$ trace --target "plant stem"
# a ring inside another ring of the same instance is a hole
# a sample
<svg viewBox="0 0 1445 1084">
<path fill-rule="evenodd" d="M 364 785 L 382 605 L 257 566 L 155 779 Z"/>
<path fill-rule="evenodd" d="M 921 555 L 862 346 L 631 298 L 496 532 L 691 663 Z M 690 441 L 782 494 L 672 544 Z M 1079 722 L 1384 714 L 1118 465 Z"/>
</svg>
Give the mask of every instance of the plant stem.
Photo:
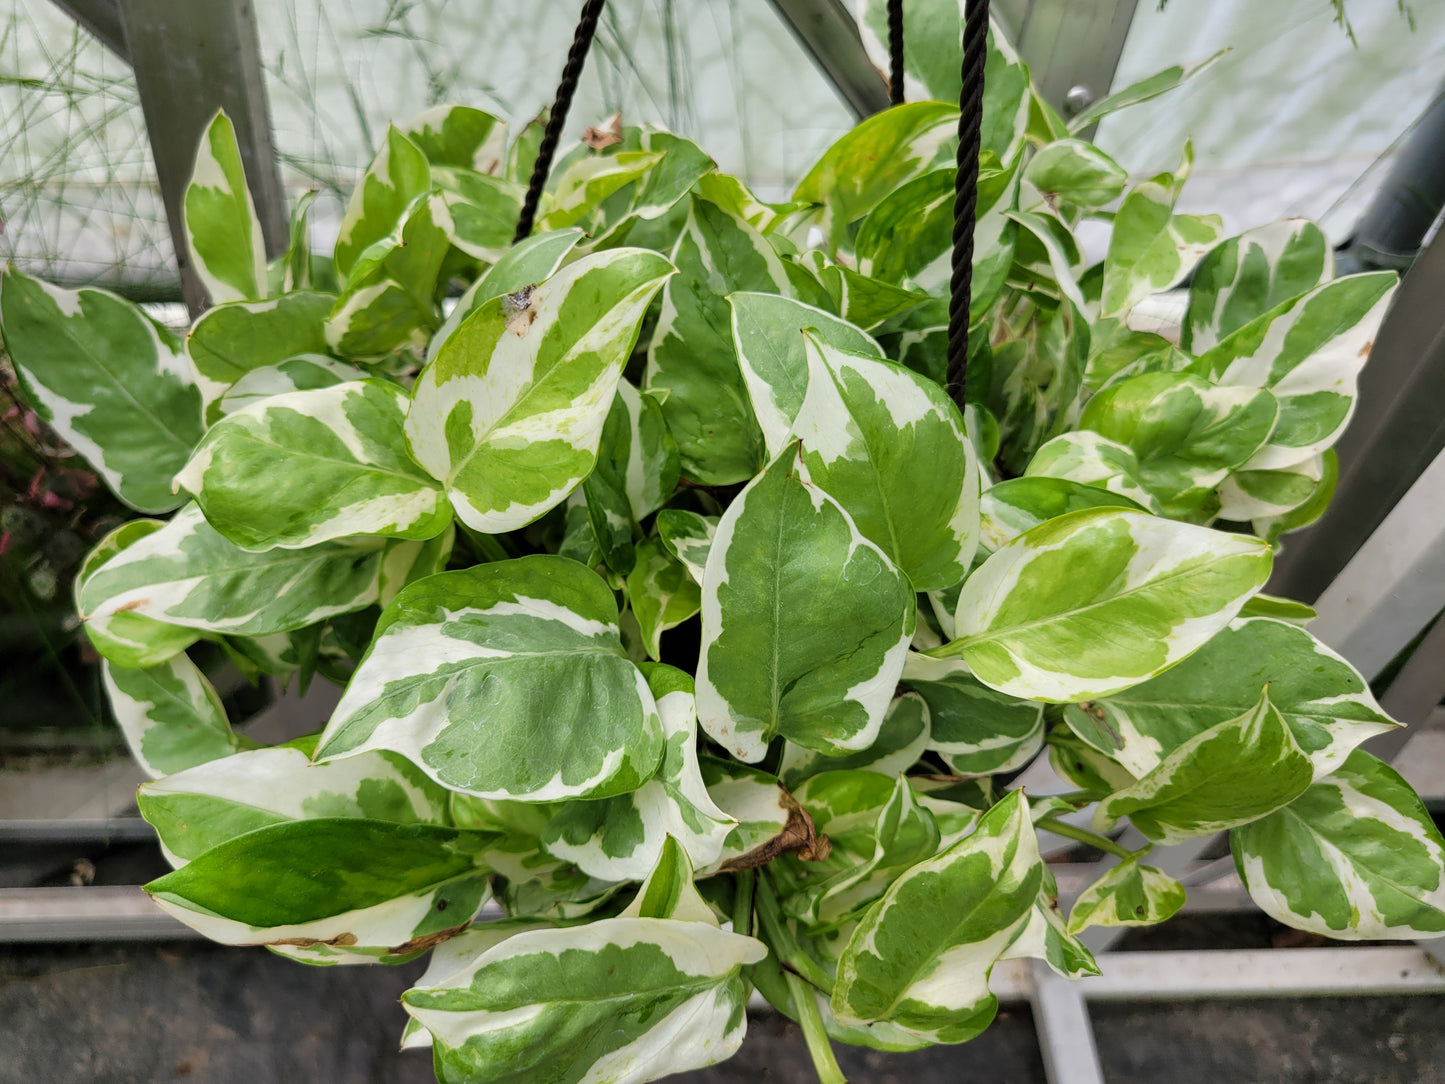
<svg viewBox="0 0 1445 1084">
<path fill-rule="evenodd" d="M 473 530 L 458 520 L 458 524 L 479 555 L 483 557 L 488 561 L 505 561 L 511 557 L 496 537 Z"/>
<path fill-rule="evenodd" d="M 763 936 L 786 973 L 797 975 L 826 994 L 831 994 L 833 981 L 822 968 L 797 944 L 783 917 L 772 888 L 767 878 L 759 879 L 755 902 L 756 912 Z"/>
<path fill-rule="evenodd" d="M 1043 817 L 1036 823 L 1035 827 L 1094 847 L 1100 850 L 1126 860 L 1134 857 L 1134 853 L 1103 836 L 1053 817 Z"/>
<path fill-rule="evenodd" d="M 811 1058 L 820 1084 L 847 1084 L 846 1079 L 836 1062 L 816 1000 L 816 991 L 793 972 L 785 972 L 785 976 Z"/>
<path fill-rule="evenodd" d="M 737 874 L 734 884 L 734 897 L 732 915 L 732 928 L 734 933 L 751 937 L 755 871 L 751 869 L 744 869 Z"/>
</svg>

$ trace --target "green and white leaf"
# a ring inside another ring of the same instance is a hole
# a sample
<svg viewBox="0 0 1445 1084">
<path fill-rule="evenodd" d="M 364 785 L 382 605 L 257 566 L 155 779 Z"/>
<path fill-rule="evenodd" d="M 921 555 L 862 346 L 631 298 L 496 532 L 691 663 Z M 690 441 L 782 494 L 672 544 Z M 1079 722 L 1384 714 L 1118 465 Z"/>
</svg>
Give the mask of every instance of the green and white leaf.
<svg viewBox="0 0 1445 1084">
<path fill-rule="evenodd" d="M 999 959 L 1041 959 L 1059 976 L 1072 980 L 1100 975 L 1101 971 L 1093 955 L 1068 926 L 1057 908 L 1057 883 L 1051 871 L 1045 866 L 1041 888 L 1027 923 Z"/>
<path fill-rule="evenodd" d="M 1271 704 L 1283 715 L 1299 748 L 1311 759 L 1316 780 L 1337 769 L 1358 744 L 1398 725 L 1382 711 L 1362 677 L 1349 663 L 1300 626 L 1269 617 L 1242 617 L 1234 621 L 1183 662 L 1149 681 L 1093 703 L 1066 709 L 1067 722 L 1077 734 L 1138 777 L 1153 771 L 1167 754 L 1208 728 L 1243 714 L 1258 698 L 1257 690 L 1268 684 Z"/>
<path fill-rule="evenodd" d="M 1140 481 L 1159 502 L 1166 514 L 1187 514 L 1234 470 L 1248 461 L 1269 437 L 1280 414 L 1276 397 L 1263 387 L 1217 386 L 1187 373 L 1145 373 L 1110 385 L 1089 401 L 1078 424 L 1132 449 L 1138 461 Z"/>
<path fill-rule="evenodd" d="M 1029 478 L 1054 478 L 1094 487 L 1124 498 L 1133 504 L 1149 511 L 1160 511 L 1159 501 L 1144 485 L 1138 458 L 1130 447 L 1089 430 L 1080 430 L 1062 434 L 1041 446 L 1029 462 L 1024 475 Z"/>
<path fill-rule="evenodd" d="M 1068 127 L 1071 133 L 1083 132 L 1107 115 L 1136 104 L 1150 100 L 1171 90 L 1207 69 L 1227 52 L 1227 47 L 1202 60 L 1184 64 L 1173 65 L 1098 100 L 1070 120 Z"/>
<path fill-rule="evenodd" d="M 1107 317 L 1125 314 L 1143 299 L 1178 283 L 1204 254 L 1216 245 L 1224 229 L 1218 215 L 1178 215 L 1173 212 L 1179 193 L 1193 163 L 1193 144 L 1186 143 L 1182 163 L 1176 174 L 1161 174 L 1134 187 L 1125 197 L 1115 215 L 1104 271 L 1100 314 Z"/>
<path fill-rule="evenodd" d="M 664 158 L 663 154 L 638 151 L 620 151 L 612 155 L 592 155 L 577 161 L 561 173 L 552 190 L 548 208 L 538 221 L 538 228 L 544 231 L 572 226 L 594 211 L 608 197 L 625 186 L 641 179 Z"/>
<path fill-rule="evenodd" d="M 680 470 L 677 446 L 667 428 L 659 402 L 654 396 L 640 392 L 629 380 L 618 381 L 617 390 L 602 431 L 597 467 L 587 480 L 588 486 L 602 481 L 615 495 L 628 520 L 629 542 L 632 525 L 658 509 L 670 499 L 677 486 Z"/>
<path fill-rule="evenodd" d="M 1119 507 L 1139 511 L 1146 509 L 1129 498 L 1089 484 L 1041 475 L 1005 480 L 984 490 L 980 505 L 981 519 L 980 546 L 990 552 L 999 549 L 1026 531 L 1046 521 L 1068 513 L 1094 507 Z M 953 606 L 947 610 L 951 626 Z"/>
<path fill-rule="evenodd" d="M 182 208 L 187 247 L 195 270 L 214 304 L 263 299 L 267 292 L 267 266 L 262 231 L 248 187 L 234 128 L 226 112 L 218 110 L 203 133 L 183 199 Z"/>
<path fill-rule="evenodd" d="M 841 757 L 828 756 L 790 742 L 785 744 L 778 771 L 784 786 L 794 787 L 820 773 L 850 770 L 864 770 L 891 777 L 906 771 L 916 764 L 928 747 L 930 735 L 929 708 L 923 698 L 914 692 L 907 692 L 891 701 L 876 739 L 866 750 Z"/>
<path fill-rule="evenodd" d="M 401 133 L 420 149 L 432 165 L 466 167 L 490 174 L 500 169 L 506 148 L 506 122 L 482 110 L 457 104 L 438 104 L 425 110 L 400 126 Z"/>
<path fill-rule="evenodd" d="M 233 733 L 216 690 L 183 651 L 167 661 L 140 670 L 102 662 L 102 673 L 109 704 L 133 757 L 152 779 L 231 755 L 243 744 Z"/>
<path fill-rule="evenodd" d="M 668 391 L 661 408 L 680 451 L 683 473 L 704 484 L 731 484 L 752 477 L 764 459 L 764 442 L 752 410 L 731 329 L 728 295 L 743 291 L 790 294 L 786 270 L 772 245 L 746 221 L 699 197 L 692 198 L 685 228 L 671 254 L 679 273 L 663 289 L 661 310 L 648 353 L 645 389 Z"/>
<path fill-rule="evenodd" d="M 1142 854 L 1133 856 L 1112 867 L 1078 896 L 1070 911 L 1068 929 L 1073 934 L 1092 926 L 1119 927 L 1155 925 L 1166 920 L 1179 911 L 1186 901 L 1186 891 L 1180 882 L 1157 868 L 1142 864 Z"/>
<path fill-rule="evenodd" d="M 793 200 L 824 205 L 822 226 L 836 248 L 846 226 L 867 214 L 887 196 L 904 183 L 927 171 L 949 138 L 957 133 L 957 107 L 940 102 L 914 102 L 878 113 L 864 120 L 830 147 L 794 189 Z"/>
<path fill-rule="evenodd" d="M 435 575 L 405 588 L 382 616 L 371 644 L 321 738 L 315 758 L 322 761 L 387 748 L 408 758 L 444 787 L 479 797 L 537 802 L 577 797 L 604 797 L 633 791 L 655 773 L 665 741 L 651 690 L 622 648 L 613 593 L 596 573 L 562 556 L 536 555 Z"/>
<path fill-rule="evenodd" d="M 649 667 L 649 684 L 657 703 L 665 745 L 657 774 L 632 793 L 602 800 L 567 803 L 549 822 L 541 838 L 544 846 L 553 856 L 576 865 L 589 876 L 612 881 L 643 880 L 661 859 L 669 838 L 681 847 L 692 867 L 710 867 L 720 860 L 725 840 L 738 822 L 713 803 L 701 776 L 696 749 L 697 725 L 692 678 L 670 666 Z"/>
<path fill-rule="evenodd" d="M 93 616 L 83 621 L 82 627 L 95 650 L 112 663 L 126 668 L 141 669 L 163 664 L 184 650 L 198 638 L 195 630 L 167 623 L 127 610 L 102 617 Z M 164 524 L 158 520 L 136 519 L 124 523 L 104 536 L 84 559 L 76 573 L 74 587 L 77 612 L 84 614 L 80 601 L 84 586 L 94 572 L 127 547 L 162 528 Z"/>
<path fill-rule="evenodd" d="M 232 413 L 271 397 L 298 391 L 308 391 L 366 378 L 368 374 L 356 366 L 316 354 L 304 354 L 247 372 L 224 393 L 216 405 L 221 415 Z"/>
<path fill-rule="evenodd" d="M 165 526 L 137 540 L 87 576 L 78 589 L 78 601 L 83 621 L 92 622 L 128 613 L 194 629 L 256 636 L 302 628 L 325 618 L 366 607 L 377 600 L 379 566 L 383 552 L 381 540 L 327 542 L 301 550 L 243 551 L 207 524 L 198 506 L 182 508 Z"/>
<path fill-rule="evenodd" d="M 701 584 L 709 555 L 718 527 L 719 517 L 705 516 L 682 509 L 662 509 L 655 519 L 658 535 L 669 552 L 683 564 L 695 581 Z"/>
<path fill-rule="evenodd" d="M 1268 470 L 1240 470 L 1234 472 L 1219 486 L 1220 503 L 1219 518 L 1240 522 L 1283 516 L 1309 501 L 1317 491 L 1326 474 L 1325 455 L 1317 455 L 1284 468 Z"/>
<path fill-rule="evenodd" d="M 276 747 L 246 750 L 141 785 L 137 800 L 141 813 L 156 830 L 163 851 L 173 866 L 179 867 L 223 843 L 258 828 L 285 822 L 329 818 L 355 818 L 399 824 L 449 825 L 448 794 L 405 759 L 393 753 L 373 753 L 322 765 L 310 765 L 308 751 L 315 738 Z"/>
<path fill-rule="evenodd" d="M 850 266 L 832 260 L 820 250 L 809 250 L 794 258 L 793 265 L 806 270 L 823 289 L 833 308 L 848 322 L 863 330 L 871 330 L 929 301 L 928 295 L 917 290 L 907 289 L 861 273 Z M 796 287 L 798 277 L 791 276 Z"/>
<path fill-rule="evenodd" d="M 106 484 L 124 503 L 141 512 L 167 512 L 181 503 L 169 483 L 203 433 L 202 398 L 190 368 L 175 339 L 128 301 L 99 289 L 64 290 L 29 277 L 8 266 L 0 274 L 0 317 L 7 351 L 27 400 L 40 417 L 89 462 Z"/>
<path fill-rule="evenodd" d="M 1287 308 L 1282 306 L 1244 325 L 1197 359 L 1197 370 L 1221 384 L 1269 388 L 1279 401 L 1281 416 L 1267 444 L 1245 465 L 1250 470 L 1286 469 L 1331 447 L 1342 433 L 1354 409 L 1357 375 L 1365 363 L 1398 279 L 1394 272 L 1370 272 L 1334 280 L 1304 295 Z"/>
<path fill-rule="evenodd" d="M 661 659 L 661 633 L 697 615 L 701 608 L 701 589 L 684 564 L 674 556 L 659 539 L 647 539 L 636 547 L 636 562 L 626 581 L 628 603 L 640 626 L 644 646 L 649 657 L 655 660 Z"/>
<path fill-rule="evenodd" d="M 788 448 L 732 502 L 719 523 L 702 581 L 702 644 L 697 673 L 698 720 L 707 734 L 743 761 L 759 761 L 776 735 L 817 751 L 841 755 L 865 749 L 876 737 L 899 677 L 915 621 L 915 596 L 910 583 L 881 550 L 863 535 L 842 506 L 813 482 L 797 450 Z"/>
<path fill-rule="evenodd" d="M 1020 698 L 1050 702 L 1076 701 L 1120 691 L 1156 675 L 1191 654 L 1221 630 L 1268 577 L 1272 562 L 1270 548 L 1257 540 L 1128 511 L 1104 508 L 1070 513 L 1032 529 L 991 555 L 963 586 L 954 620 L 957 639 L 931 655 L 961 655 L 974 675 L 987 686 Z"/>
<path fill-rule="evenodd" d="M 810 369 L 803 330 L 810 330 L 819 342 L 858 354 L 882 358 L 882 350 L 870 336 L 853 325 L 825 311 L 781 295 L 769 293 L 737 292 L 728 297 L 732 310 L 732 334 L 745 385 L 755 417 L 762 432 L 769 459 L 777 456 L 790 441 L 793 425 L 807 393 Z"/>
<path fill-rule="evenodd" d="M 427 355 L 429 359 L 435 357 L 443 344 L 468 316 L 489 302 L 505 295 L 516 293 L 551 278 L 583 237 L 583 232 L 576 228 L 542 233 L 535 233 L 510 248 L 467 289 L 428 344 Z"/>
<path fill-rule="evenodd" d="M 863 915 L 839 961 L 832 1001 L 833 1012 L 845 1025 L 888 1020 L 934 1042 L 961 1042 L 978 1034 L 993 1020 L 998 1002 L 987 987 L 991 967 L 1029 921 L 1040 887 L 1043 869 L 1023 792 L 1013 791 L 979 820 L 976 830 L 935 857 L 912 867 Z"/>
<path fill-rule="evenodd" d="M 784 831 L 797 815 L 799 804 L 779 783 L 776 777 L 733 761 L 700 757 L 700 767 L 710 800 L 728 817 L 737 822 L 726 838 L 717 866 L 725 865 L 763 847 Z M 701 872 L 714 872 L 716 866 Z"/>
<path fill-rule="evenodd" d="M 1322 230 L 1308 219 L 1284 219 L 1246 232 L 1217 246 L 1201 260 L 1194 272 L 1189 291 L 1189 301 L 1181 331 L 1180 345 L 1191 353 L 1202 354 L 1242 326 L 1334 278 L 1333 248 Z"/>
<path fill-rule="evenodd" d="M 894 363 L 834 348 L 813 335 L 805 335 L 810 375 L 806 394 L 792 429 L 802 443 L 802 460 L 812 481 L 838 501 L 861 532 L 880 547 L 919 591 L 941 589 L 961 581 L 969 569 L 978 540 L 979 506 L 979 466 L 957 409 L 939 385 Z"/>
<path fill-rule="evenodd" d="M 1073 139 L 1061 139 L 1042 146 L 1030 160 L 1024 171 L 1024 180 L 1031 184 L 1049 201 L 1060 199 L 1084 208 L 1099 208 L 1111 202 L 1122 194 L 1127 181 L 1127 172 L 1116 162 L 1091 142 Z"/>
<path fill-rule="evenodd" d="M 323 324 L 337 298 L 330 294 L 300 291 L 261 301 L 244 301 L 221 304 L 206 311 L 196 322 L 186 337 L 186 351 L 199 374 L 208 381 L 231 386 L 248 373 L 304 354 L 323 355 L 329 351 Z"/>
<path fill-rule="evenodd" d="M 900 186 L 882 199 L 862 222 L 855 243 L 858 268 L 863 275 L 898 285 L 915 284 L 931 291 L 944 287 L 949 276 L 956 168 L 932 170 Z"/>
<path fill-rule="evenodd" d="M 1205 729 L 1166 755 L 1156 767 L 1134 784 L 1103 799 L 1095 811 L 1095 826 L 1103 832 L 1127 816 L 1136 829 L 1151 839 L 1168 845 L 1250 822 L 1288 804 L 1309 788 L 1313 775 L 1310 761 L 1294 741 L 1288 723 L 1270 701 L 1267 690 L 1253 707 L 1238 717 Z"/>
<path fill-rule="evenodd" d="M 525 196 L 525 188 L 504 178 L 482 174 L 466 168 L 432 166 L 432 179 L 443 191 L 449 242 L 459 251 L 484 263 L 495 263 L 507 252 L 512 240 Z"/>
<path fill-rule="evenodd" d="M 392 233 L 402 221 L 404 214 L 415 199 L 431 188 L 431 173 L 425 152 L 399 129 L 389 125 L 384 143 L 353 192 L 340 226 L 334 254 L 337 275 L 345 282 L 363 251 Z"/>
<path fill-rule="evenodd" d="M 406 455 L 402 426 L 410 399 L 398 385 L 380 380 L 363 380 L 273 397 L 229 414 L 209 430 L 185 469 L 177 475 L 177 484 L 195 497 L 211 525 L 239 546 L 253 550 L 302 548 L 353 535 L 372 535 L 422 540 L 438 536 L 451 521 L 451 510 L 439 485 Z"/>
<path fill-rule="evenodd" d="M 453 551 L 456 534 L 455 523 L 449 523 L 444 531 L 432 538 L 422 541 L 395 539 L 388 542 L 384 549 L 378 576 L 378 605 L 384 608 L 389 606 L 403 588 L 418 580 L 444 571 Z"/>
<path fill-rule="evenodd" d="M 956 775 L 973 776 L 1017 770 L 1034 757 L 1042 746 L 1044 734 L 1044 704 L 1019 699 L 991 689 L 966 672 L 955 659 L 952 672 L 933 680 L 924 680 L 911 676 L 905 667 L 904 682 L 927 703 L 930 726 L 929 748 L 940 753 Z"/>
<path fill-rule="evenodd" d="M 442 1081 L 579 1081 L 641 1082 L 713 1064 L 732 1055 L 746 1031 L 746 989 L 740 969 L 765 957 L 762 943 L 698 921 L 618 916 L 568 928 L 519 932 L 485 951 L 438 986 L 413 988 L 403 995 L 403 1007 L 432 1034 L 435 1063 Z"/>
<path fill-rule="evenodd" d="M 490 301 L 475 312 L 449 337 L 417 380 L 405 428 L 408 445 L 419 464 L 444 484 L 457 515 L 473 530 L 497 534 L 525 525 L 559 503 L 594 467 L 603 424 L 648 303 L 671 271 L 666 260 L 654 253 L 633 249 L 614 249 L 582 258 L 537 287 Z"/>
<path fill-rule="evenodd" d="M 285 821 L 254 829 L 203 852 L 186 865 L 146 885 L 145 890 L 164 911 L 214 941 L 234 945 L 266 945 L 331 963 L 338 954 L 404 961 L 467 927 L 489 894 L 484 856 L 489 834 L 426 824 L 401 824 L 346 816 Z"/>
<path fill-rule="evenodd" d="M 1358 750 L 1332 774 L 1320 780 L 1284 809 L 1231 832 L 1231 845 L 1239 873 L 1255 902 L 1270 916 L 1290 926 L 1336 939 L 1359 940 L 1434 938 L 1445 932 L 1445 841 L 1418 797 L 1392 767 Z"/>
</svg>

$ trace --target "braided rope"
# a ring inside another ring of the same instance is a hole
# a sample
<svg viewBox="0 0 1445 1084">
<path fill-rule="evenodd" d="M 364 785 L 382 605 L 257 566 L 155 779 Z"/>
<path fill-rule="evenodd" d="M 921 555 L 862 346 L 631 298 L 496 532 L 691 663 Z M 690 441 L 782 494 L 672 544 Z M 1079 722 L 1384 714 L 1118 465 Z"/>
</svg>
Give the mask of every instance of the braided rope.
<svg viewBox="0 0 1445 1084">
<path fill-rule="evenodd" d="M 606 0 L 585 0 L 580 18 L 564 68 L 553 105 L 538 152 L 513 240 L 515 245 L 530 235 L 540 199 L 580 77 L 600 16 Z"/>
<path fill-rule="evenodd" d="M 903 0 L 888 0 L 887 12 L 888 26 L 888 42 L 890 58 L 890 68 L 889 85 L 890 105 L 896 106 L 904 103 L 904 23 Z"/>
<path fill-rule="evenodd" d="M 959 140 L 955 194 L 952 266 L 946 377 L 948 390 L 962 412 L 965 404 L 966 372 L 969 344 L 969 317 L 975 220 L 988 23 L 988 0 L 966 0 L 963 34 L 962 85 L 960 96 Z"/>
</svg>

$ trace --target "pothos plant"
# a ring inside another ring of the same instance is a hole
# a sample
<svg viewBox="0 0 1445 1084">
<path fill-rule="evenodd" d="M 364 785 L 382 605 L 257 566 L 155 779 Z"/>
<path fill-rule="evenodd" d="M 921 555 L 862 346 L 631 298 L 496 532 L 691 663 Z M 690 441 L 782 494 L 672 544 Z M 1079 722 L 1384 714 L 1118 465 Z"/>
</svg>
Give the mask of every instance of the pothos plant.
<svg viewBox="0 0 1445 1084">
<path fill-rule="evenodd" d="M 894 1051 L 971 1039 L 995 1016 L 988 975 L 998 960 L 1032 956 L 1071 978 L 1096 972 L 1082 929 L 1162 922 L 1185 900 L 1179 883 L 1115 840 L 1125 821 L 1160 845 L 1228 832 L 1241 877 L 1263 910 L 1286 924 L 1334 938 L 1416 938 L 1445 932 L 1442 839 L 1409 786 L 1357 744 L 1393 726 L 1352 667 L 1309 633 L 1309 608 L 1261 594 L 1278 537 L 1318 516 L 1334 484 L 1333 455 L 1394 276 L 1332 277 L 1331 249 L 1317 226 L 1294 219 L 1224 240 L 1219 218 L 1175 211 L 1189 164 L 1139 183 L 1079 133 L 1111 109 L 1160 93 L 1190 73 L 1173 68 L 1065 123 L 1033 91 L 1025 67 L 996 35 L 988 57 L 965 411 L 943 389 L 956 109 L 922 100 L 870 117 L 826 151 L 784 205 L 763 202 L 686 138 L 651 128 L 593 131 L 557 164 L 532 237 L 509 243 L 538 140 L 472 108 L 440 107 L 393 129 L 354 193 L 329 259 L 309 253 L 304 199 L 284 258 L 267 264 L 230 123 L 218 114 L 202 144 L 184 206 L 190 254 L 215 303 L 181 340 L 118 297 L 5 272 L 0 300 L 7 346 L 33 403 L 139 513 L 98 544 L 77 578 L 77 604 L 134 754 L 153 777 L 138 798 L 175 870 L 146 887 L 160 907 L 211 938 L 322 964 L 432 960 L 405 999 L 405 1045 L 429 1045 L 444 1081 L 644 1081 L 727 1058 L 742 1040 L 749 989 L 801 1024 L 823 1079 L 839 1079 L 827 1038 Z M 250 670 L 346 684 L 338 708 L 317 734 L 265 748 L 234 731 L 186 649 L 215 640 Z M 1063 914 L 1035 834 L 1043 829 L 1094 844 L 1119 860 Z M 1135 308 L 1193 273 L 1178 339 L 1136 329 Z M 1044 752 L 1074 791 L 1032 800 L 1003 780 Z M 1112 224 L 1106 257 L 1089 266 L 1074 230 L 1083 220 Z M 909 54 L 926 92 L 948 99 L 950 69 Z"/>
</svg>

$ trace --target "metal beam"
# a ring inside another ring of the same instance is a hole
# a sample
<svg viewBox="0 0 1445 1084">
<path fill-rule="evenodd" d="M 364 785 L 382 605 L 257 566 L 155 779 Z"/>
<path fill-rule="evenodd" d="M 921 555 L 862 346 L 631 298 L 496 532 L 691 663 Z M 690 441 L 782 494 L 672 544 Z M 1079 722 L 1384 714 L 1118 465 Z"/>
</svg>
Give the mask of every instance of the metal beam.
<svg viewBox="0 0 1445 1084">
<path fill-rule="evenodd" d="M 130 62 L 130 56 L 125 37 L 124 28 L 118 0 L 53 0 L 54 4 L 63 11 L 123 61 Z"/>
<path fill-rule="evenodd" d="M 1043 98 L 1068 116 L 1109 93 L 1135 12 L 1138 0 L 1033 0 L 1020 24 L 1016 44 L 1021 57 L 1027 64 Z"/>
<path fill-rule="evenodd" d="M 1082 985 L 1056 975 L 1043 960 L 1029 960 L 1029 997 L 1048 1084 L 1105 1084 Z"/>
<path fill-rule="evenodd" d="M 1443 230 L 1429 243 L 1402 280 L 1361 376 L 1357 410 L 1338 446 L 1340 478 L 1331 506 L 1315 526 L 1287 537 L 1268 590 L 1307 601 L 1320 598 L 1445 446 L 1445 305 L 1445 234 Z"/>
<path fill-rule="evenodd" d="M 769 0 L 775 9 L 800 43 L 858 117 L 862 118 L 889 108 L 889 99 L 886 81 L 869 59 L 854 17 L 839 0 Z"/>
<path fill-rule="evenodd" d="M 285 207 L 273 146 L 254 10 L 247 0 L 118 0 L 127 51 L 133 67 L 180 272 L 183 293 L 193 316 L 206 307 L 205 291 L 189 261 L 181 208 L 197 146 L 215 110 L 224 108 L 234 124 L 242 158 L 269 255 L 275 257 L 285 251 L 287 228 Z"/>
</svg>

